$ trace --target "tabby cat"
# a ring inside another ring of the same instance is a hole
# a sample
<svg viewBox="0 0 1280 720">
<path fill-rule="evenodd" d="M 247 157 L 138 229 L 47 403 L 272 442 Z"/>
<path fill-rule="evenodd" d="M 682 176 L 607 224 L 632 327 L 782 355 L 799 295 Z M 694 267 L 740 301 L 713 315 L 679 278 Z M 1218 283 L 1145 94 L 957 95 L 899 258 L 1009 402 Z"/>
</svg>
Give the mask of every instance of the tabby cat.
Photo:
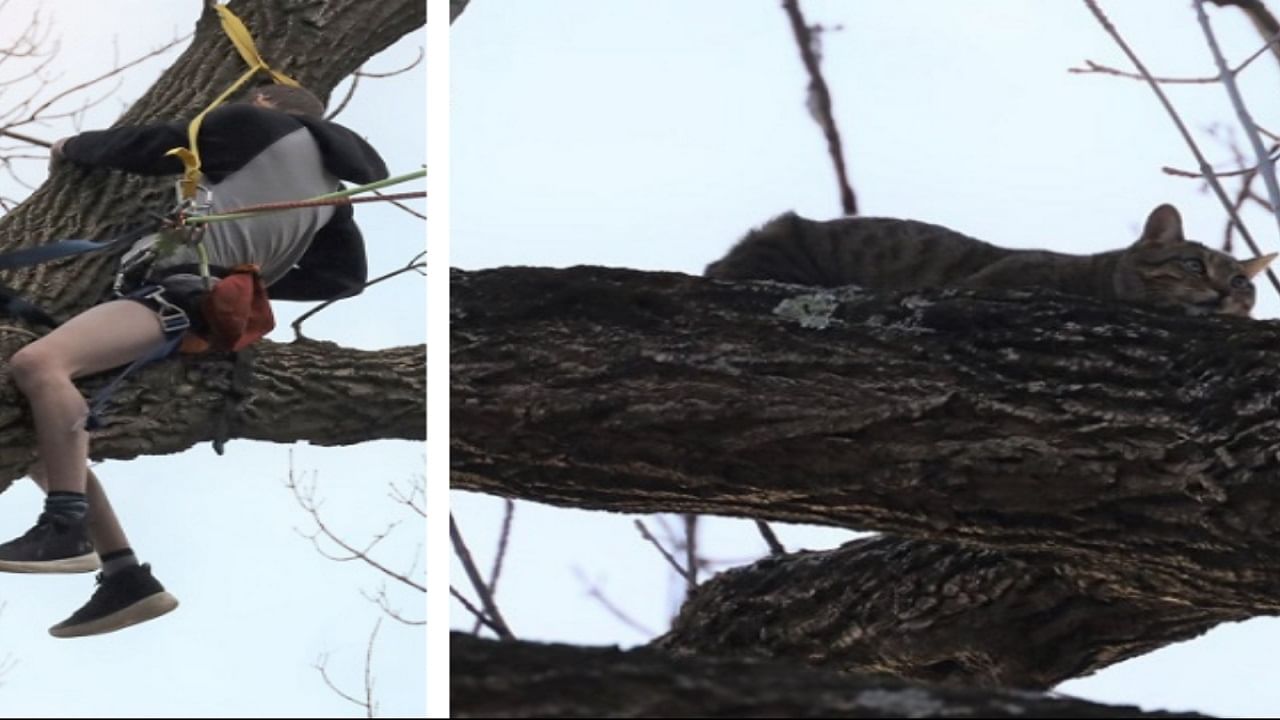
<svg viewBox="0 0 1280 720">
<path fill-rule="evenodd" d="M 1131 247 L 1090 255 L 1073 255 L 1041 250 L 1017 250 L 998 247 L 940 226 L 909 220 L 855 217 L 815 222 L 788 212 L 750 233 L 722 258 L 705 268 L 708 277 L 738 280 L 761 279 L 827 287 L 856 285 L 872 289 L 899 290 L 952 287 L 980 289 L 1037 287 L 1101 299 L 1180 309 L 1191 315 L 1224 314 L 1247 316 L 1255 303 L 1255 290 L 1251 279 L 1266 268 L 1276 254 L 1240 261 L 1184 237 L 1181 218 L 1175 207 L 1164 203 L 1150 213 L 1141 236 Z"/>
</svg>

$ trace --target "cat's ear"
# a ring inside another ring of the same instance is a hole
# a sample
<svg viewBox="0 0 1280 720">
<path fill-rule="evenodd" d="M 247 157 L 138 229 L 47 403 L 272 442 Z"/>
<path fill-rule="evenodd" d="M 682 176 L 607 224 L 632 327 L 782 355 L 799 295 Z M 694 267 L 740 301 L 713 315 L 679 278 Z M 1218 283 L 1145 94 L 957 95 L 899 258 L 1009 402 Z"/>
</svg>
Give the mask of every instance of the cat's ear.
<svg viewBox="0 0 1280 720">
<path fill-rule="evenodd" d="M 1274 259 L 1280 254 L 1276 253 L 1269 254 L 1246 260 L 1240 261 L 1244 274 L 1251 279 L 1263 272 Z"/>
<path fill-rule="evenodd" d="M 1185 242 L 1180 214 L 1171 204 L 1162 204 L 1154 209 L 1150 214 L 1146 222 L 1142 235 L 1134 246 L 1159 247 Z"/>
</svg>

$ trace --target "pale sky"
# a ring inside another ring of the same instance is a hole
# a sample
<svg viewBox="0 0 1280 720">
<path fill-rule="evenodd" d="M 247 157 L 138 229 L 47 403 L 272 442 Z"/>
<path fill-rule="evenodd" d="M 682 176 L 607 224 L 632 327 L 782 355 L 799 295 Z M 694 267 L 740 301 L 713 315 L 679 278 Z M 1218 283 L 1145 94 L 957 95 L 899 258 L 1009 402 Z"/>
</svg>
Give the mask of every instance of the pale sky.
<svg viewBox="0 0 1280 720">
<path fill-rule="evenodd" d="M 476 0 L 452 29 L 451 264 L 468 269 L 513 265 L 567 266 L 589 264 L 698 273 L 749 229 L 788 209 L 819 219 L 841 212 L 825 144 L 803 101 L 806 80 L 785 15 L 776 1 L 569 0 L 517 3 Z M 1079 0 L 844 0 L 803 0 L 809 21 L 844 28 L 824 35 L 824 67 L 862 213 L 935 222 L 997 244 L 1085 253 L 1131 244 L 1152 207 L 1169 201 L 1181 209 L 1189 238 L 1220 243 L 1225 212 L 1195 182 L 1163 175 L 1160 166 L 1195 167 L 1192 158 L 1147 87 L 1129 80 L 1066 73 L 1087 59 L 1122 67 L 1125 59 Z M 524 639 L 632 645 L 650 637 L 621 624 L 588 595 L 580 573 L 653 633 L 663 631 L 676 604 L 665 563 L 631 526 L 632 517 L 520 504 L 497 600 L 516 634 Z M 1274 683 L 1274 647 L 1280 640 L 1280 621 L 1255 618 L 1065 684 L 1059 690 L 1101 701 L 1238 716 L 1268 716 L 1280 711 L 1280 684 Z M 1155 73 L 1205 76 L 1214 70 L 1189 1 L 1101 0 L 1114 21 Z M 1233 167 L 1229 148 L 1206 131 L 1216 124 L 1220 138 L 1235 121 L 1220 86 L 1168 88 L 1207 153 L 1221 168 Z M 458 491 L 451 496 L 452 510 L 483 567 L 494 553 L 501 501 Z M 710 556 L 741 564 L 767 551 L 752 526 L 742 520 L 714 520 L 702 541 Z M 1278 63 L 1266 56 L 1242 77 L 1256 117 L 1276 127 Z M 1225 47 L 1237 62 L 1262 44 L 1239 11 L 1209 8 Z M 851 537 L 848 532 L 782 526 L 780 533 L 789 549 L 829 547 Z M 1280 248 L 1274 220 L 1255 211 L 1246 216 L 1254 235 L 1269 249 Z M 1262 286 L 1255 317 L 1275 318 L 1280 305 L 1273 289 Z M 451 623 L 470 629 L 471 620 L 455 603 Z"/>
<path fill-rule="evenodd" d="M 381 612 L 361 592 L 376 593 L 383 582 L 372 570 L 352 563 L 339 564 L 321 557 L 295 529 L 309 530 L 310 522 L 283 484 L 289 472 L 290 446 L 232 440 L 221 458 L 206 444 L 173 456 L 107 463 L 97 468 L 139 554 L 182 605 L 173 613 L 144 625 L 100 637 L 72 640 L 51 639 L 46 630 L 89 599 L 94 576 L 0 575 L 0 656 L 14 663 L 0 678 L 0 717 L 363 717 L 363 711 L 329 691 L 312 665 L 327 652 L 331 677 L 348 692 L 362 694 L 366 642 Z M 420 442 L 386 441 L 345 448 L 292 447 L 294 470 L 316 478 L 324 518 L 347 539 L 362 545 L 396 519 L 403 521 L 383 544 L 381 560 L 407 572 L 421 553 L 424 523 L 388 498 L 391 482 L 404 487 L 423 474 L 424 450 Z M 88 77 L 112 57 L 114 42 L 126 59 L 191 29 L 201 3 L 66 0 L 43 4 L 62 49 L 50 72 L 66 85 Z M 368 349 L 425 342 L 424 283 L 413 274 L 391 280 L 326 310 L 305 325 L 308 335 Z M 420 169 L 425 159 L 425 74 L 422 66 L 394 79 L 362 82 L 359 94 L 337 120 L 364 135 L 385 156 L 393 175 Z M 383 621 L 374 652 L 375 697 L 383 717 L 424 715 L 424 629 Z M 355 212 L 368 246 L 371 278 L 400 267 L 425 246 L 423 221 L 386 205 L 363 205 Z M 148 86 L 169 61 L 161 58 L 131 71 L 115 97 L 87 117 L 83 129 L 105 127 Z M 6 540 L 27 530 L 40 510 L 40 495 L 24 480 L 0 497 L 0 532 Z M 383 72 L 409 64 L 425 46 L 425 32 L 416 32 L 368 64 L 369 71 Z M 10 2 L 0 13 L 0 38 L 12 36 L 39 2 Z M 276 341 L 291 340 L 290 321 L 311 304 L 276 303 Z M 407 617 L 422 619 L 423 595 L 388 588 L 393 601 Z M 68 129 L 27 127 L 27 133 L 53 141 Z M 421 180 L 396 190 L 422 190 Z M 422 582 L 422 563 L 412 572 Z"/>
</svg>

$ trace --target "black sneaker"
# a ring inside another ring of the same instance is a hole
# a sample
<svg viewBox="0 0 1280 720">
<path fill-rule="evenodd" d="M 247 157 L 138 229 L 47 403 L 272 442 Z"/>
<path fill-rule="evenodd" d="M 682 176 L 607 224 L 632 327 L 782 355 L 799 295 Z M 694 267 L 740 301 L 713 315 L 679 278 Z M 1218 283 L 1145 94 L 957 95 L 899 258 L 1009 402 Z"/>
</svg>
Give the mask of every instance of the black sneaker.
<svg viewBox="0 0 1280 720">
<path fill-rule="evenodd" d="M 122 569 L 107 577 L 100 573 L 97 578 L 98 587 L 88 602 L 67 619 L 48 629 L 51 635 L 62 638 L 77 637 L 113 632 L 157 617 L 175 609 L 179 602 L 152 576 L 149 564 L 141 564 Z"/>
<path fill-rule="evenodd" d="M 88 537 L 85 521 L 71 521 L 42 512 L 35 526 L 20 537 L 0 545 L 0 572 L 35 573 L 73 573 L 94 571 L 100 567 L 100 561 Z"/>
</svg>

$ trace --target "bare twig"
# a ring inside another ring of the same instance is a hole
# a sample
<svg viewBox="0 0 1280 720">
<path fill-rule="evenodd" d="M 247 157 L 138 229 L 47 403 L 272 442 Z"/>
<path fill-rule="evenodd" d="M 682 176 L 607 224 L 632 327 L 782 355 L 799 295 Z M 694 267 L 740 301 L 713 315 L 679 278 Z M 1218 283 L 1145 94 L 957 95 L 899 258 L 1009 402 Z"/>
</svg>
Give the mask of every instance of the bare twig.
<svg viewBox="0 0 1280 720">
<path fill-rule="evenodd" d="M 701 563 L 698 554 L 697 532 L 698 526 L 698 516 L 694 514 L 683 514 L 684 526 L 684 546 L 686 557 L 686 565 L 690 585 L 689 592 L 693 590 L 697 583 L 699 567 Z"/>
<path fill-rule="evenodd" d="M 482 610 L 478 608 L 459 592 L 454 587 L 450 586 L 450 594 L 463 605 L 465 609 L 469 612 L 482 624 L 497 634 L 501 635 L 501 630 L 500 626 L 484 614 Z M 472 634 L 476 634 L 474 630 Z"/>
<path fill-rule="evenodd" d="M 364 683 L 365 689 L 365 706 L 367 710 L 367 717 L 371 718 L 375 717 L 377 710 L 377 704 L 373 696 L 375 683 L 372 671 L 374 643 L 382 620 L 379 616 L 371 633 L 366 651 Z"/>
<path fill-rule="evenodd" d="M 1091 60 L 1085 59 L 1085 68 L 1068 68 L 1068 72 L 1075 74 L 1104 74 L 1138 80 L 1145 80 L 1142 74 L 1125 71 L 1097 63 Z M 1261 47 L 1235 67 L 1228 71 L 1235 77 L 1269 49 L 1276 49 L 1280 44 L 1280 33 L 1273 33 Z M 1157 83 L 1171 84 L 1212 84 L 1219 81 L 1219 75 L 1203 77 L 1172 77 L 1152 76 Z"/>
<path fill-rule="evenodd" d="M 857 215 L 857 206 L 855 196 L 848 180 L 839 133 L 833 116 L 831 96 L 820 68 L 815 36 L 812 29 L 806 22 L 799 6 L 799 0 L 783 0 L 782 5 L 789 19 L 798 46 L 802 61 L 809 74 L 809 108 L 815 120 L 822 128 L 836 172 L 842 209 L 845 215 Z"/>
<path fill-rule="evenodd" d="M 1240 8 L 1248 17 L 1260 34 L 1264 37 L 1273 36 L 1280 32 L 1280 23 L 1266 7 L 1261 0 L 1210 0 L 1216 5 L 1220 7 L 1234 6 Z M 1272 46 L 1273 52 L 1280 62 L 1280 47 Z"/>
<path fill-rule="evenodd" d="M 1252 175 L 1258 171 L 1257 165 L 1250 167 L 1241 167 L 1233 170 L 1213 171 L 1214 176 L 1219 178 Z M 1166 174 L 1173 176 L 1194 179 L 1201 179 L 1205 177 L 1204 173 L 1166 166 L 1162 166 L 1161 170 Z"/>
<path fill-rule="evenodd" d="M 359 82 L 362 78 L 383 79 L 395 76 L 408 71 L 419 65 L 424 58 L 424 49 L 420 47 L 416 58 L 406 66 L 393 70 L 379 73 L 369 72 L 358 68 L 352 75 L 352 81 L 342 99 L 338 104 L 325 118 L 332 120 L 341 113 L 355 95 Z"/>
<path fill-rule="evenodd" d="M 1245 203 L 1254 196 L 1252 185 L 1257 176 L 1256 168 L 1252 172 L 1246 173 L 1241 182 L 1241 187 L 1233 201 L 1233 206 L 1237 212 L 1241 211 Z M 1222 247 L 1223 252 L 1233 253 L 1233 237 L 1237 227 L 1233 219 L 1228 219 L 1224 229 L 1224 235 Z M 1239 163 L 1243 163 L 1242 155 L 1233 142 L 1231 148 Z"/>
<path fill-rule="evenodd" d="M 515 640 L 514 636 L 498 608 L 491 593 L 481 577 L 470 552 L 451 512 L 450 517 L 450 533 L 455 553 L 463 565 L 465 571 L 485 611 L 485 615 L 490 619 L 499 637 L 505 640 Z"/>
<path fill-rule="evenodd" d="M 498 544 L 494 560 L 487 583 L 491 593 L 496 597 L 498 582 L 507 551 L 514 514 L 514 502 L 510 499 L 504 499 L 504 514 L 498 540 Z M 479 620 L 472 631 L 473 635 L 477 632 L 479 627 Z"/>
<path fill-rule="evenodd" d="M 1195 157 L 1202 173 L 1222 205 L 1237 225 L 1241 236 L 1256 255 L 1262 254 L 1237 213 L 1231 201 L 1185 124 L 1160 86 L 1100 8 L 1095 0 L 1084 0 L 1085 4 L 1142 75 L 1172 120 Z M 1273 287 L 1280 295 L 1280 279 L 1269 269 L 1265 272 Z"/>
<path fill-rule="evenodd" d="M 1266 150 L 1234 76 L 1230 73 L 1204 7 L 1204 0 L 1196 0 L 1195 5 L 1198 20 L 1219 71 L 1222 82 L 1257 160 L 1257 168 L 1263 179 L 1272 208 L 1280 206 L 1280 185 L 1277 181 L 1273 160 Z M 1280 230 L 1280 216 L 1273 213 Z M 1255 253 L 1261 254 L 1255 247 Z"/>
<path fill-rule="evenodd" d="M 696 583 L 687 569 L 682 566 L 650 532 L 641 520 L 635 519 L 634 524 L 644 538 L 654 546 L 662 556 L 680 576 L 684 578 L 690 589 L 696 587 Z"/>
<path fill-rule="evenodd" d="M 610 601 L 597 584 L 590 581 L 579 567 L 574 567 L 574 573 L 582 584 L 588 596 L 600 603 L 602 607 L 622 623 L 644 637 L 653 638 L 657 633 L 632 618 Z"/>
<path fill-rule="evenodd" d="M 380 587 L 377 595 L 372 595 L 362 590 L 361 593 L 365 598 L 378 605 L 384 614 L 405 625 L 416 626 L 421 626 L 426 624 L 425 619 L 414 619 L 407 617 L 391 605 L 391 601 L 387 593 L 385 581 Z"/>
<path fill-rule="evenodd" d="M 326 115 L 326 119 L 332 120 L 338 116 L 346 107 L 354 96 L 362 76 L 358 72 L 353 74 L 351 82 L 342 98 L 335 108 Z"/>
<path fill-rule="evenodd" d="M 405 493 L 399 486 L 394 483 L 390 484 L 391 490 L 390 496 L 397 502 L 404 505 L 421 517 L 426 518 L 425 505 L 425 476 L 416 476 L 410 483 L 409 493 Z"/>
<path fill-rule="evenodd" d="M 329 675 L 327 667 L 329 658 L 327 653 L 321 654 L 313 666 L 319 671 L 324 682 L 333 692 L 342 698 L 364 709 L 367 717 L 372 718 L 376 716 L 377 704 L 373 696 L 375 682 L 372 672 L 372 662 L 375 643 L 377 635 L 381 622 L 381 617 L 376 621 L 367 643 L 364 674 L 364 698 L 358 698 L 342 690 Z"/>
<path fill-rule="evenodd" d="M 384 281 L 407 272 L 417 272 L 421 275 L 425 275 L 426 262 L 425 264 L 426 250 L 414 256 L 405 266 L 367 282 L 362 288 L 367 288 Z M 338 299 L 334 299 L 319 304 L 296 319 L 291 325 L 295 333 L 295 339 L 305 339 L 301 329 L 302 323 L 311 317 L 333 304 Z"/>
<path fill-rule="evenodd" d="M 377 570 L 385 576 L 420 592 L 426 592 L 425 584 L 412 578 L 406 573 L 395 572 L 371 556 L 372 549 L 389 535 L 397 523 L 392 523 L 381 533 L 375 534 L 369 543 L 363 548 L 358 548 L 349 543 L 329 528 L 320 515 L 320 503 L 316 500 L 314 482 L 305 487 L 295 479 L 291 461 L 286 485 L 293 493 L 300 506 L 310 515 L 317 528 L 315 532 L 309 534 L 298 531 L 300 535 L 309 539 L 320 554 L 329 559 L 339 562 L 359 561 Z M 326 551 L 319 541 L 322 536 L 343 550 L 347 555 L 336 555 Z"/>
<path fill-rule="evenodd" d="M 757 528 L 764 539 L 769 549 L 771 555 L 783 555 L 787 552 L 776 535 L 768 524 L 764 521 L 756 519 L 755 523 Z"/>
<path fill-rule="evenodd" d="M 21 35 L 0 50 L 0 64 L 17 64 L 0 79 L 0 92 L 5 93 L 5 102 L 0 107 L 0 136 L 18 140 L 25 147 L 50 148 L 52 143 L 26 132 L 26 126 L 45 126 L 52 122 L 65 123 L 76 129 L 86 110 L 101 104 L 110 98 L 119 87 L 120 79 L 126 72 L 147 60 L 164 54 L 191 36 L 178 37 L 127 62 L 121 62 L 117 53 L 97 66 L 110 68 L 89 79 L 50 93 L 58 78 L 49 74 L 48 69 L 58 54 L 58 42 L 49 40 L 49 30 L 37 12 Z M 5 173 L 19 185 L 33 190 L 37 184 L 26 177 L 17 160 L 39 160 L 43 168 L 48 155 L 19 154 L 10 149 L 0 151 L 0 162 Z M 113 86 L 100 90 L 94 89 L 106 81 L 112 81 Z"/>
<path fill-rule="evenodd" d="M 1259 132 L 1265 135 L 1269 138 L 1274 141 L 1280 141 L 1280 134 L 1275 133 L 1258 124 L 1255 123 L 1255 126 Z"/>
<path fill-rule="evenodd" d="M 355 73 L 361 76 L 373 79 L 384 79 L 405 73 L 421 64 L 425 57 L 425 53 L 423 47 L 418 47 L 415 59 L 406 65 L 396 69 L 378 73 L 367 71 L 362 68 Z"/>
<path fill-rule="evenodd" d="M 27 144 L 39 146 L 47 148 L 51 148 L 53 144 L 51 141 L 46 141 L 5 128 L 0 128 L 0 135 L 13 138 Z"/>
</svg>

